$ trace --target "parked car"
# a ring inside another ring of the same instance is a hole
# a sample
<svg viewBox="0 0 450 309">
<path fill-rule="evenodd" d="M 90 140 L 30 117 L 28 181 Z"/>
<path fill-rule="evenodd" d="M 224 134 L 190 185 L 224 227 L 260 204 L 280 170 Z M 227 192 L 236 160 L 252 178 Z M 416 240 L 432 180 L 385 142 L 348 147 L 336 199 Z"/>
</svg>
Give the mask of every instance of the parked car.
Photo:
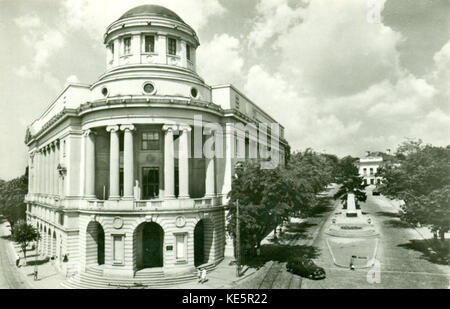
<svg viewBox="0 0 450 309">
<path fill-rule="evenodd" d="M 326 274 L 323 268 L 318 266 L 310 259 L 306 257 L 295 257 L 288 260 L 286 267 L 288 271 L 301 276 L 304 277 L 315 280 L 318 280 L 326 278 Z"/>
</svg>

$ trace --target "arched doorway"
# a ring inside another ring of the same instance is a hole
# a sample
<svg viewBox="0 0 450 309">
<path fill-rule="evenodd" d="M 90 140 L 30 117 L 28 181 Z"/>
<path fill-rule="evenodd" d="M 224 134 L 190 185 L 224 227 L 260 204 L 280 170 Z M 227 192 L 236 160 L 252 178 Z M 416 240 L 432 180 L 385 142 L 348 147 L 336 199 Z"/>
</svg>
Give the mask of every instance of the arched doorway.
<svg viewBox="0 0 450 309">
<path fill-rule="evenodd" d="M 196 267 L 200 265 L 208 263 L 211 251 L 213 238 L 213 226 L 212 222 L 208 219 L 201 219 L 196 225 L 194 229 L 194 264 Z"/>
<path fill-rule="evenodd" d="M 135 258 L 136 268 L 139 269 L 155 267 L 163 267 L 163 257 L 164 235 L 164 231 L 160 225 L 156 223 L 152 222 L 146 222 L 139 225 L 136 229 L 133 236 L 133 240 L 135 248 Z"/>
<path fill-rule="evenodd" d="M 52 245 L 52 250 L 53 248 L 52 256 L 56 257 L 57 245 L 57 240 L 55 231 L 53 232 Z"/>
<path fill-rule="evenodd" d="M 196 225 L 194 229 L 194 264 L 196 267 L 200 265 L 205 263 L 204 244 L 204 220 L 200 220 Z"/>
<path fill-rule="evenodd" d="M 52 253 L 52 244 L 51 239 L 52 237 L 50 228 L 48 229 L 47 238 L 47 249 L 46 254 L 51 257 Z"/>
<path fill-rule="evenodd" d="M 105 262 L 105 236 L 104 231 L 101 225 L 97 222 L 92 221 L 87 225 L 86 242 L 86 265 L 103 265 Z"/>
</svg>

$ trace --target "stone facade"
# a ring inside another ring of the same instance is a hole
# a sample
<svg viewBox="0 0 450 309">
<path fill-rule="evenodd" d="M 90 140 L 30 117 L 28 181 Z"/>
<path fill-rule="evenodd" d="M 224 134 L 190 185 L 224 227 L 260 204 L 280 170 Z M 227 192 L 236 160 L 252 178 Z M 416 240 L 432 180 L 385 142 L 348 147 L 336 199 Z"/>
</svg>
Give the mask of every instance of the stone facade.
<svg viewBox="0 0 450 309">
<path fill-rule="evenodd" d="M 74 84 L 68 85 L 57 98 L 28 128 L 26 143 L 29 149 L 29 191 L 26 197 L 28 220 L 37 227 L 42 237 L 39 246 L 40 254 L 54 258 L 61 271 L 68 273 L 86 272 L 89 268 L 101 269 L 103 274 L 128 278 L 148 269 L 177 274 L 189 271 L 200 265 L 215 266 L 228 254 L 233 254 L 231 243 L 225 232 L 227 195 L 230 190 L 236 161 L 248 159 L 253 144 L 258 149 L 269 146 L 267 142 L 260 143 L 259 134 L 235 128 L 236 123 L 245 126 L 266 123 L 275 124 L 279 129 L 280 135 L 268 133 L 269 140 L 278 142 L 270 151 L 278 153 L 282 165 L 288 144 L 285 140 L 283 127 L 231 85 L 208 86 L 195 71 L 196 61 L 195 53 L 199 43 L 195 31 L 172 12 L 159 6 L 145 5 L 129 11 L 107 28 L 104 42 L 107 49 L 107 71 L 92 85 Z M 215 151 L 219 144 L 223 144 L 224 156 L 193 155 L 199 149 L 213 141 Z M 196 121 L 199 116 L 205 125 L 198 128 Z M 244 155 L 236 155 L 240 150 Z"/>
</svg>

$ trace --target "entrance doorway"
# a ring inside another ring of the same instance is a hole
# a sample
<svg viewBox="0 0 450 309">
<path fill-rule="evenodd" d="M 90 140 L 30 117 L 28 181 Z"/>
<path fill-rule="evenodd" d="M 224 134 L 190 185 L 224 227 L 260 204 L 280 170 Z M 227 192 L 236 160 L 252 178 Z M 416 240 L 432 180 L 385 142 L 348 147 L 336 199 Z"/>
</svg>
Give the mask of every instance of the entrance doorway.
<svg viewBox="0 0 450 309">
<path fill-rule="evenodd" d="M 134 251 L 136 252 L 135 259 L 135 264 L 137 270 L 145 268 L 158 267 L 163 267 L 163 257 L 164 235 L 164 231 L 160 225 L 154 222 L 146 222 L 139 225 L 136 229 L 133 235 L 133 242 L 136 249 Z"/>
<path fill-rule="evenodd" d="M 87 225 L 86 242 L 86 265 L 103 265 L 105 262 L 105 236 L 104 231 L 101 225 L 97 222 L 92 221 Z"/>
<path fill-rule="evenodd" d="M 203 220 L 200 220 L 196 225 L 194 231 L 194 264 L 196 267 L 200 265 L 205 263 L 204 244 L 204 224 Z"/>
</svg>

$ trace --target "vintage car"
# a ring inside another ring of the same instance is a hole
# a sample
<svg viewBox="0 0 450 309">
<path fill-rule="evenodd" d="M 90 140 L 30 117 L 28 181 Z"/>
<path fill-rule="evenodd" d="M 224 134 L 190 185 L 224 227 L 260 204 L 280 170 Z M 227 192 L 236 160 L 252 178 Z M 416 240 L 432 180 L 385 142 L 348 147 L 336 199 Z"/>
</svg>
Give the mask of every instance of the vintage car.
<svg viewBox="0 0 450 309">
<path fill-rule="evenodd" d="M 318 280 L 326 278 L 325 270 L 321 267 L 317 266 L 312 260 L 306 257 L 295 257 L 289 259 L 286 267 L 288 271 L 301 276 L 309 279 Z"/>
</svg>

